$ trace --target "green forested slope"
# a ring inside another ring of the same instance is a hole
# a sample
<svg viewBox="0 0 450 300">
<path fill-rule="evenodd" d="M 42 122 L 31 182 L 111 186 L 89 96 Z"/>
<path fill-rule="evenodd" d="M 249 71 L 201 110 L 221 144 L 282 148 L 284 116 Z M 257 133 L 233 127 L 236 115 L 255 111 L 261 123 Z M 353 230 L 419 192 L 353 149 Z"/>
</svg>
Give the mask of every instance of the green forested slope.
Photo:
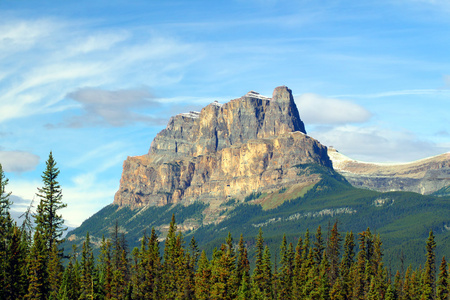
<svg viewBox="0 0 450 300">
<path fill-rule="evenodd" d="M 341 232 L 351 231 L 360 232 L 369 227 L 375 233 L 381 235 L 385 256 L 385 263 L 396 269 L 400 267 L 400 262 L 404 261 L 405 269 L 410 263 L 417 267 L 422 261 L 424 250 L 423 242 L 431 229 L 436 235 L 438 257 L 444 255 L 450 257 L 450 197 L 424 196 L 419 194 L 403 192 L 395 192 L 383 193 L 354 188 L 340 175 L 329 169 L 314 165 L 300 165 L 299 174 L 321 174 L 322 180 L 300 198 L 292 199 L 271 210 L 263 210 L 260 205 L 255 205 L 250 202 L 238 203 L 230 201 L 232 208 L 226 211 L 227 218 L 217 225 L 203 226 L 194 231 L 188 231 L 183 234 L 189 239 L 193 234 L 200 245 L 211 254 L 213 248 L 221 244 L 229 231 L 236 240 L 242 232 L 251 248 L 260 227 L 264 232 L 266 241 L 274 250 L 280 244 L 282 236 L 286 234 L 289 241 L 295 243 L 299 236 L 303 236 L 307 229 L 314 230 L 320 225 L 325 236 L 330 225 L 337 221 Z M 94 238 L 100 239 L 102 235 L 108 236 L 110 230 L 116 221 L 126 234 L 127 240 L 132 247 L 137 246 L 144 232 L 150 232 L 151 228 L 170 223 L 171 215 L 175 214 L 177 223 L 181 224 L 187 219 L 199 222 L 202 217 L 202 211 L 208 206 L 202 203 L 197 203 L 186 207 L 180 205 L 163 207 L 151 207 L 146 209 L 136 210 L 109 205 L 87 220 L 77 229 L 67 235 L 77 235 L 80 242 L 88 230 Z M 76 239 L 66 244 L 77 243 Z M 282 188 L 279 192 L 285 192 Z"/>
</svg>

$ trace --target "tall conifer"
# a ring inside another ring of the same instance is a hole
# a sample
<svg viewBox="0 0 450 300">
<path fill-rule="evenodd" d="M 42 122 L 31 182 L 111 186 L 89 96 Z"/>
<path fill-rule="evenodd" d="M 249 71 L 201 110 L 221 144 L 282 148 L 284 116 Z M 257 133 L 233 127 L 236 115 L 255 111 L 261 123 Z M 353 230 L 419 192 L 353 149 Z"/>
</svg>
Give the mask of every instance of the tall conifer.
<svg viewBox="0 0 450 300">
<path fill-rule="evenodd" d="M 62 191 L 57 179 L 58 175 L 60 174 L 60 170 L 56 166 L 56 162 L 53 157 L 52 152 L 50 152 L 48 160 L 46 162 L 46 168 L 42 174 L 43 187 L 38 189 L 37 195 L 40 199 L 35 216 L 36 230 L 40 232 L 45 241 L 48 252 L 51 250 L 54 243 L 58 246 L 62 240 L 62 235 L 66 228 L 63 227 L 64 220 L 58 212 L 67 205 L 62 202 Z"/>
<path fill-rule="evenodd" d="M 423 283 L 422 288 L 422 299 L 434 299 L 435 277 L 435 253 L 436 243 L 434 237 L 432 229 L 429 233 L 429 236 L 426 243 L 426 259 L 425 266 L 422 279 Z"/>
<path fill-rule="evenodd" d="M 445 257 L 445 255 L 442 259 L 439 269 L 439 271 L 436 289 L 436 299 L 441 300 L 448 300 L 449 298 L 449 281 L 448 266 Z"/>
</svg>

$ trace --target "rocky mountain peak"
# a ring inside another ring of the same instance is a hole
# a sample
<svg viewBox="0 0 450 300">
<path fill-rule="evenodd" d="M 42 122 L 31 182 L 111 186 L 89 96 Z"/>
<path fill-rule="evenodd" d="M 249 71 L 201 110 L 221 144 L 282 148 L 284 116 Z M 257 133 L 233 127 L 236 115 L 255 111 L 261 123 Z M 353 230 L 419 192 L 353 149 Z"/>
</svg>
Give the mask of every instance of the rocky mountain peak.
<svg viewBox="0 0 450 300">
<path fill-rule="evenodd" d="M 145 205 L 163 205 L 172 203 L 196 201 L 196 200 L 221 203 L 229 197 L 240 199 L 255 191 L 276 189 L 286 184 L 295 184 L 304 179 L 299 178 L 294 166 L 303 163 L 317 163 L 331 168 L 331 162 L 327 155 L 325 147 L 307 135 L 292 95 L 292 91 L 284 86 L 275 88 L 272 98 L 265 97 L 254 91 L 250 91 L 246 95 L 223 104 L 214 101 L 199 112 L 190 112 L 177 115 L 171 118 L 166 128 L 157 134 L 150 147 L 148 154 L 137 157 L 130 157 L 125 161 L 120 188 L 116 194 L 114 202 L 120 205 L 128 205 L 133 207 Z"/>
</svg>

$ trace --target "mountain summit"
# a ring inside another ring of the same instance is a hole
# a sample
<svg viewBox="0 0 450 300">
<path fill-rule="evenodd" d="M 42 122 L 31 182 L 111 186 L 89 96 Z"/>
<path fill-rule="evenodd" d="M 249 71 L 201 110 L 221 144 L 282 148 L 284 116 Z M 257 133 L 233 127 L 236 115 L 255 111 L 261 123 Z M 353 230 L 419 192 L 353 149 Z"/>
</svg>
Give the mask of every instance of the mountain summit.
<svg viewBox="0 0 450 300">
<path fill-rule="evenodd" d="M 270 193 L 279 189 L 295 185 L 301 188 L 316 182 L 318 177 L 299 175 L 296 165 L 314 163 L 332 169 L 332 164 L 327 154 L 327 148 L 307 135 L 290 89 L 284 86 L 276 87 L 271 99 L 252 91 L 237 99 L 221 104 L 216 101 L 206 106 L 199 112 L 182 113 L 171 118 L 166 128 L 157 134 L 150 147 L 148 154 L 135 157 L 128 157 L 123 166 L 123 172 L 119 189 L 115 195 L 114 204 L 134 208 L 180 203 L 187 205 L 197 201 L 207 203 L 211 209 L 217 208 L 223 203 L 232 199 L 239 202 L 252 193 Z"/>
</svg>

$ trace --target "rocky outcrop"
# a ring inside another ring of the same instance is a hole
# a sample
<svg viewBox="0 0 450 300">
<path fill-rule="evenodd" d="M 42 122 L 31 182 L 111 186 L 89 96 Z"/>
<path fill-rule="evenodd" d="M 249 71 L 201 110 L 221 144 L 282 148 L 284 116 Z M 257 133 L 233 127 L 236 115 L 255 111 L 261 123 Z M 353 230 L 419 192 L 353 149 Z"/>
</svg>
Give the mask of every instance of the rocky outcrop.
<svg viewBox="0 0 450 300">
<path fill-rule="evenodd" d="M 343 175 L 353 186 L 358 187 L 366 188 L 383 192 L 392 191 L 409 191 L 424 194 L 431 194 L 446 187 L 450 186 L 450 153 L 447 153 L 409 163 L 392 164 L 372 163 L 362 162 L 350 159 L 332 148 L 328 148 L 328 152 L 329 156 L 333 163 L 334 169 Z"/>
<path fill-rule="evenodd" d="M 120 187 L 115 196 L 114 203 L 123 206 L 140 207 L 150 205 L 164 205 L 176 203 L 188 204 L 194 201 L 204 201 L 215 207 L 230 198 L 241 200 L 252 192 L 272 191 L 288 185 L 298 184 L 308 179 L 297 174 L 296 164 L 317 163 L 331 168 L 332 164 L 327 154 L 327 148 L 307 135 L 290 90 L 285 86 L 275 88 L 271 99 L 252 91 L 244 96 L 224 104 L 214 102 L 197 112 L 184 113 L 171 118 L 166 128 L 159 133 L 153 141 L 148 154 L 135 157 L 128 157 L 124 164 Z"/>
</svg>

